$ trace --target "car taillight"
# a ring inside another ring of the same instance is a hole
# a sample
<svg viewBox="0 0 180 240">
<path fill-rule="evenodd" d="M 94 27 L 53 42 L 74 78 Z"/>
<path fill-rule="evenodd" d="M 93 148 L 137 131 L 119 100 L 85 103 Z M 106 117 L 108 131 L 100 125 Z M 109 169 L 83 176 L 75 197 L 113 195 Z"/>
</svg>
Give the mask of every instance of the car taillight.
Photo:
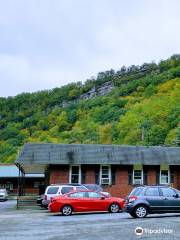
<svg viewBox="0 0 180 240">
<path fill-rule="evenodd" d="M 47 195 L 44 195 L 44 200 L 47 200 Z"/>
<path fill-rule="evenodd" d="M 50 201 L 51 203 L 56 201 L 56 198 L 52 197 L 51 196 Z"/>
<path fill-rule="evenodd" d="M 135 201 L 135 199 L 136 201 L 138 197 L 136 196 L 131 196 L 130 198 L 129 196 L 128 202 L 130 203 Z"/>
<path fill-rule="evenodd" d="M 54 198 L 52 196 L 50 199 L 50 202 L 53 202 L 54 200 Z"/>
</svg>

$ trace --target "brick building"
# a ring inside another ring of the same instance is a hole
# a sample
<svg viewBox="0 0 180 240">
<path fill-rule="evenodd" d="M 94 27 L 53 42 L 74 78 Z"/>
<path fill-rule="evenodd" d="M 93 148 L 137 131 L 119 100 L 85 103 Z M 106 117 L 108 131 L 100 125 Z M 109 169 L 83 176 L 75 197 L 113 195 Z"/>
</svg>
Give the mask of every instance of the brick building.
<svg viewBox="0 0 180 240">
<path fill-rule="evenodd" d="M 21 175 L 22 177 L 22 172 L 19 173 L 19 172 L 19 170 L 17 166 L 13 164 L 0 164 L 0 188 L 6 188 L 8 192 L 8 194 L 16 195 L 18 190 L 18 182 L 19 174 Z M 42 174 L 25 174 L 21 180 L 21 181 L 25 187 L 23 189 L 25 194 L 38 194 L 40 186 L 44 184 L 44 174 L 40 173 Z"/>
<path fill-rule="evenodd" d="M 45 173 L 45 180 L 46 184 L 69 183 L 93 183 L 100 184 L 114 196 L 120 196 L 125 197 L 135 185 L 148 184 L 171 184 L 176 188 L 180 189 L 180 147 L 166 147 L 154 146 L 152 147 L 136 146 L 104 145 L 82 144 L 32 144 L 26 144 L 16 161 L 16 165 L 26 173 Z"/>
</svg>

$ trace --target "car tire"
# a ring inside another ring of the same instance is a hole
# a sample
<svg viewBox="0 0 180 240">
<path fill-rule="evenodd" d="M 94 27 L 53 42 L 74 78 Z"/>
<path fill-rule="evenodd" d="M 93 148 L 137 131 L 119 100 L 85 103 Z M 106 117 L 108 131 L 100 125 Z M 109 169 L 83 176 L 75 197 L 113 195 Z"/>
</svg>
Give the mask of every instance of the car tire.
<svg viewBox="0 0 180 240">
<path fill-rule="evenodd" d="M 135 218 L 145 218 L 147 216 L 148 212 L 148 210 L 146 206 L 144 205 L 140 205 L 136 207 L 132 214 L 133 217 L 133 214 Z"/>
<path fill-rule="evenodd" d="M 136 218 L 136 217 L 134 213 L 135 212 L 130 212 L 132 213 L 128 213 L 134 218 Z"/>
<path fill-rule="evenodd" d="M 71 215 L 72 213 L 72 207 L 69 205 L 64 205 L 61 210 L 62 215 L 67 216 Z"/>
<path fill-rule="evenodd" d="M 118 203 L 112 203 L 109 208 L 109 212 L 114 213 L 118 213 L 120 211 L 120 207 Z"/>
</svg>

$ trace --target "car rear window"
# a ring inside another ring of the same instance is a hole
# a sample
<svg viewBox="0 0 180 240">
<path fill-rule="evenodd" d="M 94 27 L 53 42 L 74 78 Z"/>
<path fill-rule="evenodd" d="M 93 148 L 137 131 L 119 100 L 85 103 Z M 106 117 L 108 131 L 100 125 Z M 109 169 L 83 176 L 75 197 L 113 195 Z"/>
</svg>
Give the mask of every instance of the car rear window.
<svg viewBox="0 0 180 240">
<path fill-rule="evenodd" d="M 62 187 L 61 192 L 63 194 L 69 193 L 69 192 L 73 191 L 73 187 Z"/>
<path fill-rule="evenodd" d="M 47 194 L 56 194 L 58 191 L 59 187 L 49 187 L 47 191 Z"/>
<path fill-rule="evenodd" d="M 134 189 L 133 189 L 129 196 L 139 196 L 143 195 L 144 189 L 145 188 L 139 187 Z"/>
</svg>

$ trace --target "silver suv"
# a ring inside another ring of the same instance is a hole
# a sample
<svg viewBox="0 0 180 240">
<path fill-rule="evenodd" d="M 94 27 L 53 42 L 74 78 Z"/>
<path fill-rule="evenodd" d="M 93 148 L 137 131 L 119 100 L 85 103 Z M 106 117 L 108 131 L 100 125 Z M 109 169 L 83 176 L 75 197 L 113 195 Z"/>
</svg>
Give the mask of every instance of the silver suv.
<svg viewBox="0 0 180 240">
<path fill-rule="evenodd" d="M 53 185 L 47 186 L 46 191 L 45 189 L 44 199 L 42 201 L 42 205 L 47 208 L 51 200 L 51 197 L 54 197 L 65 194 L 72 191 L 81 190 L 86 190 L 88 189 L 84 186 L 80 185 L 72 185 L 68 184 L 70 185 Z"/>
</svg>

